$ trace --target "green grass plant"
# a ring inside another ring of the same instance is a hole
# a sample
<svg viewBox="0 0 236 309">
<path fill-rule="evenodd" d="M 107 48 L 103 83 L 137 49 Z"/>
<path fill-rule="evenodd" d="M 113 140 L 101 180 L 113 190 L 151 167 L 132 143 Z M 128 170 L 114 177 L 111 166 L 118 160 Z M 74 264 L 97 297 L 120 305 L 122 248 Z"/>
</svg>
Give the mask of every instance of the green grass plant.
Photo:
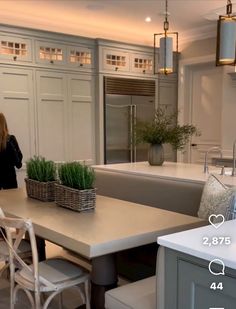
<svg viewBox="0 0 236 309">
<path fill-rule="evenodd" d="M 39 156 L 33 156 L 35 157 L 29 159 L 26 163 L 26 167 L 27 177 L 30 179 L 35 180 L 40 182 L 44 182 L 55 181 L 56 179 L 56 167 L 54 162 L 52 161 L 47 160 L 43 157 Z"/>
<path fill-rule="evenodd" d="M 61 184 L 72 188 L 81 190 L 94 188 L 93 187 L 95 179 L 95 174 L 94 169 L 90 167 L 85 165 L 78 162 L 69 162 L 67 163 L 61 164 L 58 168 L 58 173 Z"/>
</svg>

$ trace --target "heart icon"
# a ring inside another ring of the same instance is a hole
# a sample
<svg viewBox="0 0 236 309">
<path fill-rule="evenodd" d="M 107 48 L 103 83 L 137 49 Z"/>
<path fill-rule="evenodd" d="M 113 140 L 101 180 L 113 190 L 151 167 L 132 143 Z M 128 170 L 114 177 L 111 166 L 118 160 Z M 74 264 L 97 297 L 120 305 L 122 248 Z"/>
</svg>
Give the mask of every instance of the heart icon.
<svg viewBox="0 0 236 309">
<path fill-rule="evenodd" d="M 224 223 L 225 219 L 223 215 L 222 214 L 218 214 L 218 215 L 213 214 L 211 215 L 210 215 L 208 219 L 210 223 L 213 227 L 217 229 Z"/>
</svg>

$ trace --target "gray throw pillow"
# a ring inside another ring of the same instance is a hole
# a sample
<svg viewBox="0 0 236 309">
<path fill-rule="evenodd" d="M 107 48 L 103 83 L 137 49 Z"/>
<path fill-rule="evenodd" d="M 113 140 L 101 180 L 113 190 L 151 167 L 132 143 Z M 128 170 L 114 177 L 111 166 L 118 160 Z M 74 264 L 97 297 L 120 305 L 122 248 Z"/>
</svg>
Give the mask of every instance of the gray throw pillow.
<svg viewBox="0 0 236 309">
<path fill-rule="evenodd" d="M 236 187 L 228 187 L 221 183 L 219 179 L 217 179 L 214 175 L 210 175 L 208 179 L 205 184 L 202 195 L 199 209 L 198 213 L 198 217 L 207 220 L 211 214 L 222 214 L 225 218 L 225 220 L 232 220 L 235 216 L 236 205 L 235 207 Z"/>
</svg>

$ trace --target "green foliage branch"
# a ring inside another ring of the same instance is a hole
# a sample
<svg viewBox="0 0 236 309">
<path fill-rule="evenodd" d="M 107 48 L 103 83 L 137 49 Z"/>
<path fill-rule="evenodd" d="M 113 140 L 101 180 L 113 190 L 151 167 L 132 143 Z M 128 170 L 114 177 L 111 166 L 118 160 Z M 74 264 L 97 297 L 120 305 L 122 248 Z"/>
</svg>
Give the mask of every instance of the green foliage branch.
<svg viewBox="0 0 236 309">
<path fill-rule="evenodd" d="M 192 135 L 200 136 L 200 133 L 194 125 L 186 124 L 181 126 L 176 123 L 178 112 L 170 113 L 172 114 L 167 114 L 163 108 L 160 107 L 156 109 L 154 117 L 151 122 L 145 121 L 137 121 L 136 128 L 136 143 L 162 144 L 167 143 L 171 144 L 174 149 L 183 149 L 183 148 L 189 140 Z"/>
</svg>

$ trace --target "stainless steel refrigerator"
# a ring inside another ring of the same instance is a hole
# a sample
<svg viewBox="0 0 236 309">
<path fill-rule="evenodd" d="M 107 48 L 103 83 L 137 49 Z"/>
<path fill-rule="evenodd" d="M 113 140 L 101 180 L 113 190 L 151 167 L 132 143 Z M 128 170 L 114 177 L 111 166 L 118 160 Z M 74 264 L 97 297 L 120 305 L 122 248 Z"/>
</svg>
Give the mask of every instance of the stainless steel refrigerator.
<svg viewBox="0 0 236 309">
<path fill-rule="evenodd" d="M 106 94 L 105 97 L 105 164 L 143 161 L 147 161 L 148 145 L 146 144 L 142 144 L 136 145 L 134 128 L 137 120 L 149 120 L 153 119 L 155 108 L 155 99 L 153 96 L 110 94 Z"/>
</svg>

